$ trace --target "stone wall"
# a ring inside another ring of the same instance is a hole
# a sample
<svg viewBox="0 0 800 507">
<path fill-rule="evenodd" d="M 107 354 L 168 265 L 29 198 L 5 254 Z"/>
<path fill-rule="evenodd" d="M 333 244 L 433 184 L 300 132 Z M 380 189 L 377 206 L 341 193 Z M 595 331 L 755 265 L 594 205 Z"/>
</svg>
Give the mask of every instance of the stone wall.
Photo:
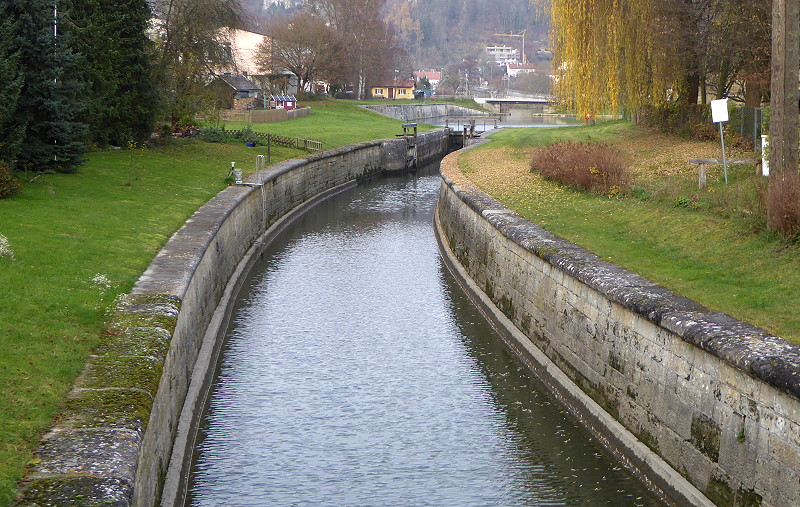
<svg viewBox="0 0 800 507">
<path fill-rule="evenodd" d="M 194 435 L 222 343 L 222 335 L 238 285 L 264 246 L 287 222 L 322 198 L 383 171 L 384 152 L 406 147 L 404 139 L 363 143 L 276 164 L 247 180 L 256 186 L 230 186 L 198 210 L 165 245 L 116 312 L 102 342 L 74 387 L 55 427 L 45 435 L 15 504 L 20 505 L 181 505 Z M 448 133 L 442 129 L 420 134 L 420 140 L 427 148 L 422 163 L 436 160 L 446 153 Z"/>
<path fill-rule="evenodd" d="M 485 114 L 483 112 L 452 104 L 377 104 L 362 106 L 368 109 L 374 111 L 380 114 L 404 121 L 411 122 L 423 122 L 423 120 L 448 116 L 456 117 L 461 116 L 473 116 Z"/>
<path fill-rule="evenodd" d="M 617 454 L 661 496 L 681 504 L 758 505 L 800 505 L 800 349 L 760 329 L 704 307 L 608 262 L 525 220 L 475 188 L 459 171 L 453 154 L 442 162 L 443 181 L 437 213 L 437 223 L 443 250 L 450 253 L 453 266 L 506 327 L 506 340 L 608 447 Z"/>
</svg>

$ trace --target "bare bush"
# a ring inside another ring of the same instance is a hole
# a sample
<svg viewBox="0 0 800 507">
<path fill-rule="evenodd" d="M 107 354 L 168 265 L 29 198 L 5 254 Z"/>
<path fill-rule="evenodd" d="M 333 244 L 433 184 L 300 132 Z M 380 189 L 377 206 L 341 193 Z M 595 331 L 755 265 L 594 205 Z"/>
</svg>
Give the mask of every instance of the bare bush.
<svg viewBox="0 0 800 507">
<path fill-rule="evenodd" d="M 796 171 L 786 171 L 782 174 L 770 177 L 767 199 L 768 219 L 768 225 L 770 229 L 780 232 L 786 238 L 796 238 L 800 233 L 800 174 Z"/>
<path fill-rule="evenodd" d="M 531 172 L 539 172 L 543 177 L 565 185 L 578 187 L 594 192 L 610 195 L 614 195 L 627 187 L 631 179 L 630 174 L 626 168 L 625 158 L 620 151 L 606 144 L 598 143 L 579 143 L 568 142 L 552 144 L 548 146 L 534 149 L 532 153 L 531 166 Z"/>
</svg>

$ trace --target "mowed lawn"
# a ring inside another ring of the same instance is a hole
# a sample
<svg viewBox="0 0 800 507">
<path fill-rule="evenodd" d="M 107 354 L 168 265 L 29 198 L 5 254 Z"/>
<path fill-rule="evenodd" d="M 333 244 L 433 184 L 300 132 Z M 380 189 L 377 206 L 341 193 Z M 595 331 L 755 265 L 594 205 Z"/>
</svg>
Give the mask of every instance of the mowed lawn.
<svg viewBox="0 0 800 507">
<path fill-rule="evenodd" d="M 360 107 L 360 103 L 350 101 L 329 100 L 325 101 L 300 102 L 300 107 L 309 106 L 313 109 L 310 115 L 287 122 L 258 124 L 251 125 L 253 131 L 266 132 L 289 137 L 300 137 L 322 141 L 325 149 L 351 143 L 357 140 L 365 140 L 393 138 L 402 133 L 402 121 L 393 120 L 367 109 Z M 223 122 L 226 129 L 237 130 L 247 125 L 240 122 Z M 436 127 L 419 124 L 419 131 L 426 131 Z M 395 103 L 411 103 L 407 101 L 398 101 Z"/>
<path fill-rule="evenodd" d="M 759 182 L 752 166 L 730 166 L 729 185 L 724 185 L 721 167 L 712 168 L 708 189 L 701 191 L 697 188 L 697 167 L 687 162 L 691 157 L 720 157 L 719 145 L 713 142 L 698 142 L 648 131 L 625 122 L 614 122 L 593 127 L 504 130 L 490 137 L 493 141 L 459 156 L 459 166 L 477 186 L 523 216 L 609 260 L 641 274 L 705 305 L 712 310 L 724 312 L 764 328 L 800 345 L 800 315 L 793 306 L 800 295 L 800 258 L 797 246 L 784 243 L 774 236 L 758 231 L 750 210 Z M 610 198 L 563 187 L 530 172 L 530 147 L 567 139 L 602 141 L 620 148 L 627 154 L 634 177 L 633 188 L 627 194 Z"/>
<path fill-rule="evenodd" d="M 172 144 L 147 150 L 110 150 L 88 154 L 88 162 L 75 174 L 26 174 L 23 193 L 12 198 L 0 200 L 0 233 L 7 238 L 15 258 L 0 257 L 0 384 L 0 471 L 0 505 L 10 504 L 23 470 L 43 432 L 51 426 L 59 408 L 93 348 L 99 343 L 108 312 L 118 294 L 127 293 L 163 244 L 195 210 L 224 188 L 231 161 L 247 172 L 254 170 L 256 154 L 266 154 L 266 147 L 246 148 L 242 143 L 222 144 L 179 140 Z M 328 147 L 387 137 L 402 132 L 401 122 L 377 115 L 348 103 L 330 102 L 314 103 L 314 114 L 301 120 L 254 126 L 256 130 L 323 140 Z M 272 146 L 272 161 L 308 156 L 306 151 Z"/>
</svg>

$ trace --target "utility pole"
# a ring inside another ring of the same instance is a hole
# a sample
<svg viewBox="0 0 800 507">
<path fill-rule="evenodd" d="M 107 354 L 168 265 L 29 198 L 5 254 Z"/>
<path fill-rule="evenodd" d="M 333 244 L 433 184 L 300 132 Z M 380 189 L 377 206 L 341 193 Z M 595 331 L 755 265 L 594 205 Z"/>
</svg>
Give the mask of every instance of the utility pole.
<svg viewBox="0 0 800 507">
<path fill-rule="evenodd" d="M 772 27 L 772 46 L 770 124 L 770 170 L 780 173 L 788 169 L 797 169 L 798 155 L 798 111 L 800 95 L 798 93 L 798 72 L 800 68 L 800 38 L 798 32 L 800 21 L 800 0 L 773 0 Z"/>
<path fill-rule="evenodd" d="M 770 177 L 769 192 L 771 196 L 768 207 L 768 225 L 773 229 L 778 228 L 783 219 L 778 209 L 772 209 L 772 204 L 778 200 L 779 192 L 788 189 L 786 179 L 791 171 L 798 172 L 798 121 L 800 98 L 798 91 L 800 66 L 800 0 L 773 0 L 772 23 L 772 49 L 770 119 Z M 797 195 L 791 195 L 790 199 L 796 199 Z"/>
</svg>

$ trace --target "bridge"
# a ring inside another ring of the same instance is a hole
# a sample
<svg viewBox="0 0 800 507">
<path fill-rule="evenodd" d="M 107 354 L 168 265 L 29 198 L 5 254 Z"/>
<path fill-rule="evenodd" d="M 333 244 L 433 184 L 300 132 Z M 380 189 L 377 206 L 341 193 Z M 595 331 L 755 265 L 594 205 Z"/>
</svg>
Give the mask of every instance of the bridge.
<svg viewBox="0 0 800 507">
<path fill-rule="evenodd" d="M 552 97 L 547 95 L 541 95 L 539 96 L 512 96 L 500 98 L 488 98 L 476 99 L 476 102 L 483 103 L 487 106 L 502 113 L 514 109 L 532 109 L 536 112 L 544 112 L 545 106 L 552 102 Z"/>
</svg>

